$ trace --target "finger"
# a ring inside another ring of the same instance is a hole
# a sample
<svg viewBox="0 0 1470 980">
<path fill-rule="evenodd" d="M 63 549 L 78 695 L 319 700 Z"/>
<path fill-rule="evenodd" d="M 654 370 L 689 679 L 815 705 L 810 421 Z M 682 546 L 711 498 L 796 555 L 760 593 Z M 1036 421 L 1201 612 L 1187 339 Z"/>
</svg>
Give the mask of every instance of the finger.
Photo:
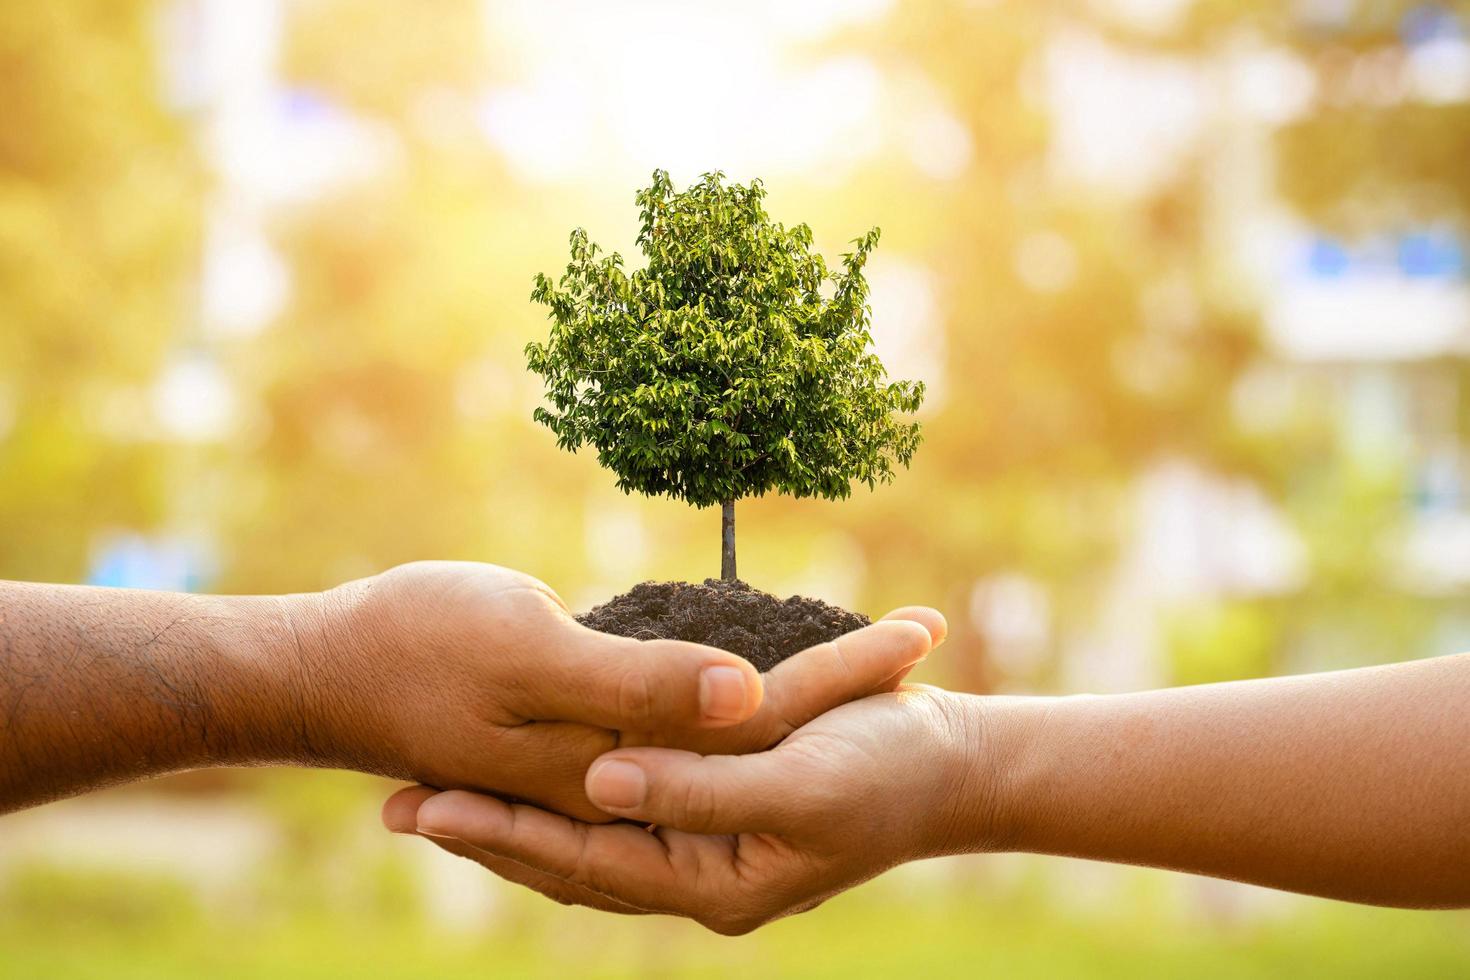
<svg viewBox="0 0 1470 980">
<path fill-rule="evenodd" d="M 869 626 L 801 652 L 778 665 L 766 677 L 765 709 L 757 716 L 760 726 L 752 731 L 760 736 L 760 744 L 740 747 L 745 751 L 769 747 L 800 727 L 837 706 L 873 693 L 891 689 L 934 648 L 935 636 L 944 637 L 943 617 L 934 610 L 914 609 L 912 619 L 895 613 Z"/>
<path fill-rule="evenodd" d="M 608 822 L 614 818 L 592 806 L 586 799 L 583 786 L 587 769 L 599 756 L 621 744 L 619 733 L 604 728 L 572 722 L 527 722 L 506 730 L 498 745 L 494 785 L 484 786 L 458 784 L 448 788 L 488 790 L 505 799 L 528 803 L 587 822 Z"/>
<path fill-rule="evenodd" d="M 575 904 L 623 914 L 647 914 L 644 910 L 627 905 L 477 848 L 458 839 L 425 835 L 418 832 L 418 811 L 423 803 L 440 792 L 427 786 L 409 786 L 389 796 L 382 809 L 382 819 L 387 829 L 396 833 L 423 837 L 449 853 L 474 861 L 505 880 L 530 888 L 562 904 Z"/>
<path fill-rule="evenodd" d="M 417 813 L 420 805 L 439 791 L 426 786 L 416 785 L 400 789 L 388 797 L 381 810 L 381 819 L 384 825 L 389 831 L 399 834 L 415 834 L 417 826 Z"/>
<path fill-rule="evenodd" d="M 906 607 L 871 625 L 792 656 L 765 675 L 765 698 L 756 716 L 744 724 L 714 731 L 624 733 L 620 743 L 625 746 L 649 745 L 678 747 L 708 755 L 737 754 L 767 750 L 821 714 L 850 701 L 896 689 L 914 666 L 924 658 L 938 636 L 942 640 L 946 630 L 944 618 L 937 611 L 923 607 Z"/>
<path fill-rule="evenodd" d="M 908 606 L 893 611 L 883 616 L 881 620 L 905 619 L 921 623 L 930 633 L 932 642 L 931 651 L 941 645 L 947 637 L 947 621 L 938 611 L 928 607 Z M 864 693 L 863 697 L 892 692 L 900 687 L 908 676 L 923 659 L 908 665 L 876 684 Z"/>
<path fill-rule="evenodd" d="M 640 641 L 593 631 L 567 619 L 548 634 L 546 645 L 532 653 L 536 660 L 524 664 L 510 705 L 529 719 L 575 721 L 623 731 L 717 728 L 740 724 L 758 712 L 764 689 L 757 670 L 739 656 L 710 647 L 674 640 Z"/>
<path fill-rule="evenodd" d="M 419 811 L 419 832 L 431 836 L 447 836 L 581 888 L 648 911 L 676 912 L 675 903 L 682 890 L 675 876 L 663 840 L 648 831 L 626 824 L 588 825 L 529 806 L 505 803 L 492 797 L 460 791 L 441 793 L 422 804 Z"/>
<path fill-rule="evenodd" d="M 931 637 L 931 649 L 939 647 L 946 640 L 948 630 L 946 618 L 938 610 L 923 606 L 904 606 L 886 613 L 879 621 L 899 620 L 916 622 L 925 627 Z"/>
<path fill-rule="evenodd" d="M 467 789 L 493 793 L 503 799 L 527 803 L 589 823 L 604 823 L 619 819 L 594 806 L 585 796 L 584 785 L 586 773 L 593 761 L 620 745 L 619 733 L 602 728 L 568 722 L 529 722 L 506 729 L 501 738 L 493 782 L 468 785 L 447 779 L 436 788 L 421 785 L 406 787 L 389 796 L 382 809 L 382 821 L 389 831 L 402 834 L 415 834 L 417 807 L 430 796 L 445 789 Z"/>
<path fill-rule="evenodd" d="M 442 838 L 420 835 L 446 852 L 473 861 L 504 880 L 530 889 L 560 904 L 584 906 L 602 911 L 628 915 L 648 915 L 649 911 L 632 906 L 533 869 L 508 858 L 501 857 L 453 838 Z"/>
<path fill-rule="evenodd" d="M 804 808 L 808 784 L 807 773 L 780 750 L 741 756 L 704 756 L 680 750 L 652 747 L 617 750 L 598 759 L 587 772 L 586 793 L 594 804 L 612 815 L 695 834 L 791 833 Z"/>
</svg>

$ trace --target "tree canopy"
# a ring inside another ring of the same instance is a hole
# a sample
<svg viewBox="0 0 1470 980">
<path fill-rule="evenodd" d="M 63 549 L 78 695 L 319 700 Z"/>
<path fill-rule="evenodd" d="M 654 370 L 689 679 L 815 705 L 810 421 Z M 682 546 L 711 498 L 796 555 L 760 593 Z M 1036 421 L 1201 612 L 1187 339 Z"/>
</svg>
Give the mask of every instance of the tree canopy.
<svg viewBox="0 0 1470 980">
<path fill-rule="evenodd" d="M 719 171 L 676 193 L 666 172 L 655 171 L 651 185 L 637 194 L 642 226 L 637 241 L 648 264 L 628 275 L 619 253 L 605 254 L 580 228 L 571 233 L 571 261 L 558 283 L 538 274 L 532 300 L 548 307 L 553 324 L 549 340 L 525 348 L 530 368 L 544 379 L 550 404 L 534 413 L 569 451 L 590 443 L 626 493 L 665 494 L 702 507 L 777 490 L 798 497 L 846 498 L 856 480 L 874 487 L 908 464 L 920 441 L 920 425 L 897 414 L 917 411 L 925 394 L 922 382 L 890 381 L 872 346 L 865 264 L 880 236 L 877 227 L 855 240 L 835 271 L 813 250 L 811 229 L 803 223 L 788 229 L 767 215 L 762 182 L 727 183 Z"/>
</svg>

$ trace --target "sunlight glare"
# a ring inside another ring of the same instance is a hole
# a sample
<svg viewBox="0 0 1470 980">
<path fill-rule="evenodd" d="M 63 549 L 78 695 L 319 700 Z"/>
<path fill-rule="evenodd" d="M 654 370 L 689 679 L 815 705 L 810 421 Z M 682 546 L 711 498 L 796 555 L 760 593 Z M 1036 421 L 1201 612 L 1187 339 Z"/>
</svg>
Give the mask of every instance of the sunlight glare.
<svg viewBox="0 0 1470 980">
<path fill-rule="evenodd" d="M 777 2 L 692 4 L 653 0 L 615 6 L 523 0 L 486 6 L 487 23 L 494 34 L 516 38 L 507 59 L 514 79 L 486 94 L 481 119 L 485 135 L 506 154 L 519 176 L 541 183 L 556 183 L 595 172 L 623 181 L 663 166 L 683 180 L 714 168 L 739 179 L 776 173 L 841 170 L 876 150 L 881 129 L 882 83 L 876 68 L 865 58 L 833 57 L 802 66 L 795 57 L 801 47 L 844 26 L 881 16 L 888 0 L 791 4 Z"/>
</svg>

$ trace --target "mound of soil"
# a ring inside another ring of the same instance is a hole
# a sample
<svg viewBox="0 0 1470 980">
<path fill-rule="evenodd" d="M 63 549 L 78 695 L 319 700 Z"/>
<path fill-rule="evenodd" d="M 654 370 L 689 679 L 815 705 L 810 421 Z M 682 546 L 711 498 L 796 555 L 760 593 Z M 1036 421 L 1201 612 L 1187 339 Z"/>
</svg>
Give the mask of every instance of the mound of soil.
<svg viewBox="0 0 1470 980">
<path fill-rule="evenodd" d="M 835 638 L 871 623 L 867 616 L 847 611 L 812 598 L 794 596 L 783 600 L 740 581 L 707 580 L 701 585 L 679 582 L 645 582 L 576 618 L 584 625 L 606 633 L 643 639 L 670 638 L 710 645 L 737 654 L 752 663 L 759 670 L 765 672 L 799 651 Z"/>
</svg>

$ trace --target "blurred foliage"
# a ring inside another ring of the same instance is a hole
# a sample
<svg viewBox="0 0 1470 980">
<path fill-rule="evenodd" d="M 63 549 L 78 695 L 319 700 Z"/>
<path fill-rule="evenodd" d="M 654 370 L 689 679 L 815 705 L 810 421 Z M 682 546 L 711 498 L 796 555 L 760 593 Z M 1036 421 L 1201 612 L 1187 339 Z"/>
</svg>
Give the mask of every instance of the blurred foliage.
<svg viewBox="0 0 1470 980">
<path fill-rule="evenodd" d="M 151 527 L 164 518 L 168 453 L 151 424 L 149 392 L 163 362 L 189 322 L 191 295 L 188 284 L 198 265 L 201 174 L 186 121 L 160 105 L 160 64 L 152 41 L 156 4 L 142 0 L 3 5 L 0 13 L 0 364 L 0 576 L 75 580 L 98 530 L 112 526 Z"/>
<path fill-rule="evenodd" d="M 1167 639 L 1166 647 L 1169 659 L 1167 677 L 1169 684 L 1180 685 L 1206 684 L 1265 676 L 1273 672 L 1275 652 L 1280 648 L 1279 625 L 1271 610 L 1259 603 L 1241 602 L 1218 602 L 1174 610 L 1166 619 L 1164 628 Z"/>
<path fill-rule="evenodd" d="M 436 0 L 432 17 L 420 16 L 423 6 L 396 0 L 366 4 L 337 0 L 306 0 L 292 4 L 281 71 L 289 78 L 329 92 L 353 110 L 379 118 L 405 120 L 421 109 L 424 93 L 471 93 L 488 78 L 480 4 L 472 0 Z"/>
<path fill-rule="evenodd" d="M 942 278 L 946 304 L 944 409 L 926 424 L 926 448 L 914 478 L 897 487 L 874 522 L 886 530 L 871 539 L 873 566 L 903 569 L 893 578 L 920 595 L 949 595 L 950 608 L 964 601 L 952 589 L 992 569 L 1017 570 L 1039 579 L 1055 592 L 1058 639 L 1070 635 L 1091 618 L 1099 582 L 1129 525 L 1124 516 L 1129 482 L 1143 467 L 1175 455 L 1267 479 L 1273 442 L 1242 430 L 1230 412 L 1232 386 L 1259 354 L 1254 313 L 1219 269 L 1206 226 L 1211 190 L 1199 160 L 1136 199 L 1092 193 L 1049 180 L 1049 122 L 1036 92 L 1037 61 L 1051 32 L 1064 23 L 1096 24 L 1101 16 L 1047 4 L 942 2 L 905 5 L 865 43 L 891 72 L 920 73 L 937 84 L 976 149 L 970 169 L 959 180 L 916 182 L 899 172 L 874 176 L 886 195 L 913 201 L 931 221 L 916 251 Z M 983 657 L 982 637 L 963 622 L 956 637 L 965 657 Z M 1039 250 L 1055 272 L 1028 276 L 1026 254 Z M 1161 314 L 1157 297 L 1183 297 Z"/>
<path fill-rule="evenodd" d="M 1470 105 L 1451 104 L 1384 107 L 1356 105 L 1335 107 L 1285 129 L 1279 140 L 1283 169 L 1282 192 L 1296 205 L 1327 228 L 1358 234 L 1388 226 L 1448 218 L 1464 226 L 1470 216 L 1470 181 L 1464 176 L 1465 160 L 1470 159 Z"/>
<path fill-rule="evenodd" d="M 431 556 L 517 563 L 512 540 L 536 534 L 536 488 L 522 484 L 524 472 L 552 482 L 559 467 L 529 444 L 531 402 L 519 352 L 525 337 L 506 337 L 500 312 L 525 310 L 528 278 L 513 278 L 497 260 L 516 250 L 530 219 L 464 108 L 485 77 L 479 8 L 469 3 L 446 4 L 425 18 L 414 3 L 314 3 L 291 6 L 283 68 L 289 83 L 360 113 L 387 135 L 399 159 L 381 178 L 352 185 L 280 218 L 277 237 L 294 281 L 291 306 L 244 357 L 262 408 L 258 442 L 231 461 L 234 492 L 227 504 L 229 566 L 223 586 L 248 589 L 317 589 L 406 560 Z M 550 578 L 558 568 L 553 559 L 533 570 Z"/>
<path fill-rule="evenodd" d="M 0 904 L 7 926 L 19 934 L 34 930 L 50 931 L 52 944 L 73 941 L 79 935 L 113 932 L 123 934 L 139 930 L 155 932 L 198 929 L 205 921 L 195 893 L 185 883 L 169 875 L 119 871 L 54 868 L 39 863 L 9 869 L 0 888 Z"/>
<path fill-rule="evenodd" d="M 395 180 L 307 207 L 284 223 L 280 241 L 293 270 L 294 298 L 282 321 L 247 354 L 264 415 L 259 442 L 234 460 L 229 573 L 225 585 L 256 589 L 317 589 L 406 560 L 432 555 L 486 559 L 495 555 L 486 544 L 498 515 L 489 505 L 497 476 L 516 469 L 515 423 L 499 418 L 468 420 L 456 407 L 464 367 L 481 357 L 512 364 L 513 351 L 489 353 L 484 311 L 493 307 L 492 277 L 475 260 L 494 246 L 494 213 L 469 175 L 423 162 L 435 180 Z M 511 384 L 503 375 L 492 375 L 488 383 Z"/>
<path fill-rule="evenodd" d="M 1415 658 L 1423 650 L 1438 612 L 1436 600 L 1407 591 L 1398 578 L 1402 570 L 1389 550 L 1405 524 L 1404 502 L 1408 495 L 1405 474 L 1389 461 L 1370 462 L 1350 458 L 1298 474 L 1298 482 L 1288 499 L 1294 521 L 1308 545 L 1311 562 L 1306 587 L 1279 606 L 1279 619 L 1286 624 L 1288 661 L 1278 665 L 1278 671 L 1331 669 Z"/>
<path fill-rule="evenodd" d="M 1470 111 L 1461 103 L 1386 102 L 1374 81 L 1404 66 L 1401 32 L 1411 15 L 1432 16 L 1438 8 L 1414 2 L 1336 5 L 1323 16 L 1347 20 L 1314 29 L 1309 9 L 1269 2 L 1187 4 L 1178 23 L 1135 30 L 1109 5 L 955 2 L 908 3 L 857 45 L 881 58 L 886 70 L 921 74 L 937 84 L 977 150 L 970 168 L 958 181 L 915 181 L 885 159 L 872 184 L 932 221 L 915 251 L 942 276 L 946 300 L 944 409 L 929 422 L 920 470 L 876 507 L 864 545 L 871 562 L 918 595 L 949 595 L 948 609 L 964 602 L 953 586 L 991 569 L 1018 569 L 1043 581 L 1054 592 L 1058 642 L 1088 627 L 1104 573 L 1129 525 L 1127 489 L 1138 473 L 1162 458 L 1187 457 L 1216 472 L 1248 475 L 1284 504 L 1307 548 L 1310 572 L 1304 593 L 1253 607 L 1258 636 L 1272 638 L 1269 653 L 1250 641 L 1235 649 L 1238 615 L 1216 616 L 1213 637 L 1196 636 L 1224 660 L 1206 674 L 1284 669 L 1297 642 L 1312 648 L 1294 661 L 1319 668 L 1420 654 L 1434 602 L 1405 592 L 1389 559 L 1408 515 L 1402 474 L 1365 464 L 1341 451 L 1346 420 L 1331 368 L 1292 367 L 1299 396 L 1292 416 L 1267 428 L 1244 424 L 1237 409 L 1244 382 L 1274 359 L 1261 345 L 1259 298 L 1226 261 L 1218 236 L 1219 199 L 1210 138 L 1167 179 L 1136 196 L 1107 194 L 1050 180 L 1049 121 L 1039 97 L 1039 57 L 1058 30 L 1094 31 L 1126 55 L 1168 54 L 1208 62 L 1249 44 L 1290 48 L 1303 55 L 1320 108 L 1279 128 L 1274 137 L 1276 190 L 1291 209 L 1323 231 L 1362 236 L 1445 222 L 1465 230 L 1470 191 L 1465 169 Z M 1040 243 L 1071 273 L 1052 283 L 1026 280 L 1024 255 Z M 956 657 L 983 657 L 982 637 L 961 630 Z M 1365 477 L 1379 482 L 1369 498 L 1358 492 Z M 1380 59 L 1368 76 L 1361 54 Z"/>
<path fill-rule="evenodd" d="M 630 919 L 557 906 L 527 893 L 509 893 L 494 922 L 472 933 L 447 932 L 396 914 L 325 917 L 297 910 L 278 920 L 246 912 L 214 927 L 197 925 L 189 901 L 163 887 L 144 888 L 135 911 L 123 918 L 90 920 L 83 936 L 63 918 L 38 919 L 34 913 L 0 919 L 0 977 L 105 976 L 112 978 L 231 977 L 332 978 L 347 976 L 404 977 L 456 974 L 479 977 L 698 978 L 748 977 L 853 978 L 905 976 L 1126 977 L 1264 978 L 1297 975 L 1351 978 L 1457 976 L 1470 969 L 1470 948 L 1463 915 L 1374 910 L 1324 903 L 1269 921 L 1192 926 L 1156 896 L 1137 894 L 1086 914 L 1062 912 L 1035 893 L 995 893 L 993 884 L 914 891 L 886 878 L 874 886 L 836 898 L 818 914 L 782 921 L 739 940 L 713 936 L 690 924 L 655 918 Z M 98 878 L 87 885 L 68 873 L 36 871 L 17 896 L 44 896 L 49 911 L 61 900 L 68 915 L 83 916 L 100 901 Z M 133 890 L 115 885 L 110 900 L 125 905 Z"/>
</svg>

